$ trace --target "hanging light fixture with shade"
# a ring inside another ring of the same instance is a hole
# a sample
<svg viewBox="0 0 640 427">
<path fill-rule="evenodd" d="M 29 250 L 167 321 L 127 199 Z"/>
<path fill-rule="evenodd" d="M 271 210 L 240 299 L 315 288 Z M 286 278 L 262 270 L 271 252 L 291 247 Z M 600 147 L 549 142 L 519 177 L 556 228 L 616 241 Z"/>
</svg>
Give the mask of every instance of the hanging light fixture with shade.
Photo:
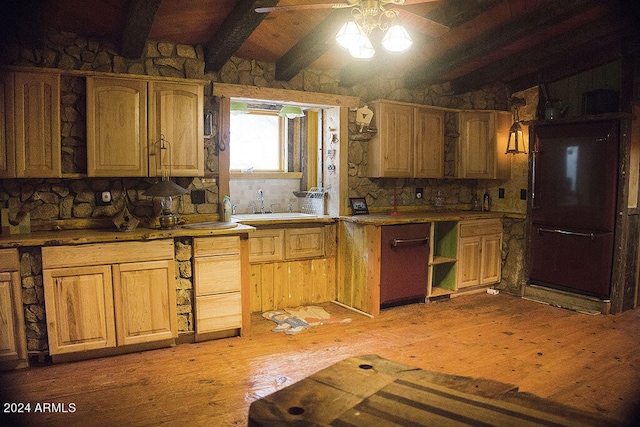
<svg viewBox="0 0 640 427">
<path fill-rule="evenodd" d="M 159 145 L 160 151 L 160 168 L 163 172 L 160 180 L 153 184 L 150 188 L 143 192 L 144 197 L 145 196 L 159 199 L 161 208 L 159 216 L 160 229 L 172 229 L 176 227 L 177 223 L 177 219 L 173 212 L 173 198 L 185 194 L 187 190 L 171 181 L 170 177 L 171 173 L 171 159 L 170 144 L 162 134 L 160 140 L 156 141 L 153 145 Z M 167 150 L 169 159 L 169 170 L 162 169 L 163 150 Z"/>
<path fill-rule="evenodd" d="M 359 59 L 371 59 L 375 54 L 375 50 L 369 38 L 373 30 L 377 28 L 385 33 L 381 43 L 386 50 L 392 53 L 402 53 L 409 49 L 413 42 L 410 36 L 404 27 L 397 23 L 398 11 L 394 9 L 385 9 L 385 3 L 397 4 L 393 2 L 376 1 L 368 0 L 362 1 L 351 9 L 353 19 L 344 24 L 336 35 L 336 41 L 342 47 L 348 50 L 352 57 Z"/>
<path fill-rule="evenodd" d="M 292 119 L 302 117 L 304 117 L 304 113 L 301 107 L 297 106 L 293 106 L 285 105 L 280 110 L 278 114 L 281 117 L 285 117 L 288 119 Z"/>
<path fill-rule="evenodd" d="M 514 121 L 510 128 L 508 142 L 506 150 L 506 154 L 527 154 L 526 150 L 523 131 L 519 117 L 518 111 L 519 107 L 526 105 L 526 100 L 522 98 L 512 98 L 511 104 L 514 109 Z"/>
</svg>

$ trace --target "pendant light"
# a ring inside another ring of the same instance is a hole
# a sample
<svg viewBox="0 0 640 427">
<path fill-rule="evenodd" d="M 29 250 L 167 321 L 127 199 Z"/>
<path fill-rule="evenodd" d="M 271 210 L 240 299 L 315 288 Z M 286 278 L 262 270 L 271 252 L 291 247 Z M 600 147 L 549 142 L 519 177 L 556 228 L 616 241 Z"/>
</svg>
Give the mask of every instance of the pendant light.
<svg viewBox="0 0 640 427">
<path fill-rule="evenodd" d="M 283 106 L 279 112 L 278 115 L 281 117 L 285 117 L 288 119 L 292 119 L 302 117 L 304 116 L 304 112 L 303 112 L 301 107 L 297 106 Z"/>
<path fill-rule="evenodd" d="M 526 154 L 525 144 L 523 130 L 519 120 L 518 107 L 526 105 L 526 100 L 522 98 L 513 98 L 511 102 L 514 109 L 514 121 L 510 128 L 508 142 L 505 154 Z"/>
</svg>

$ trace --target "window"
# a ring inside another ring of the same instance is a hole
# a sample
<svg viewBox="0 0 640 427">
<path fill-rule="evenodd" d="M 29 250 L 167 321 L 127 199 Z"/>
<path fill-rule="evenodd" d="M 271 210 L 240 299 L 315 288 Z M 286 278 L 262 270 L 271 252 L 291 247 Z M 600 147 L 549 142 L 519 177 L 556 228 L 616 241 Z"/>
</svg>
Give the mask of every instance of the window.
<svg viewBox="0 0 640 427">
<path fill-rule="evenodd" d="M 285 134 L 285 120 L 277 115 L 277 111 L 264 111 L 252 110 L 247 114 L 231 115 L 230 122 L 230 170 L 235 171 L 242 171 L 250 169 L 254 171 L 279 172 L 284 172 Z"/>
</svg>

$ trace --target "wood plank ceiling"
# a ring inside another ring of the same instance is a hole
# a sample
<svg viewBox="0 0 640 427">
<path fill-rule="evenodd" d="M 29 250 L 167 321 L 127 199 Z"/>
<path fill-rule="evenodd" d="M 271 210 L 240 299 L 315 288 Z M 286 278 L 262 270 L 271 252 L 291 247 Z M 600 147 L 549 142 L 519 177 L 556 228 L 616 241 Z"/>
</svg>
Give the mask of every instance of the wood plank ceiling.
<svg viewBox="0 0 640 427">
<path fill-rule="evenodd" d="M 326 3 L 330 0 L 165 0 L 9 0 L 16 7 L 3 29 L 19 34 L 32 36 L 48 28 L 113 39 L 118 42 L 121 55 L 132 58 L 140 57 L 148 40 L 204 46 L 207 71 L 219 71 L 232 56 L 276 63 L 276 79 L 288 81 L 305 68 L 340 69 L 341 86 L 350 87 L 376 75 L 401 73 L 408 87 L 450 81 L 454 92 L 462 93 L 499 81 L 516 91 L 568 76 L 623 57 L 638 57 L 639 1 L 632 0 L 409 0 L 400 8 L 450 27 L 449 32 L 437 37 L 416 30 L 409 19 L 404 21 L 414 39 L 413 47 L 404 54 L 377 53 L 370 61 L 355 61 L 335 43 L 334 35 L 349 15 L 349 9 L 318 9 L 257 14 L 256 7 Z"/>
</svg>

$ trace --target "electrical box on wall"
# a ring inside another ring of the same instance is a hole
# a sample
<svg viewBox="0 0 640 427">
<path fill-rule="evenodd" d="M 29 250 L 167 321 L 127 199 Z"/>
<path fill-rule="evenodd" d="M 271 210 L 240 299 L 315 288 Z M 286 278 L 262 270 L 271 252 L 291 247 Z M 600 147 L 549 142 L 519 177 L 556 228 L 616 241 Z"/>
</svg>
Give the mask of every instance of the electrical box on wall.
<svg viewBox="0 0 640 427">
<path fill-rule="evenodd" d="M 110 191 L 99 191 L 95 193 L 95 202 L 96 206 L 106 206 L 111 205 L 112 201 L 112 196 Z"/>
</svg>

